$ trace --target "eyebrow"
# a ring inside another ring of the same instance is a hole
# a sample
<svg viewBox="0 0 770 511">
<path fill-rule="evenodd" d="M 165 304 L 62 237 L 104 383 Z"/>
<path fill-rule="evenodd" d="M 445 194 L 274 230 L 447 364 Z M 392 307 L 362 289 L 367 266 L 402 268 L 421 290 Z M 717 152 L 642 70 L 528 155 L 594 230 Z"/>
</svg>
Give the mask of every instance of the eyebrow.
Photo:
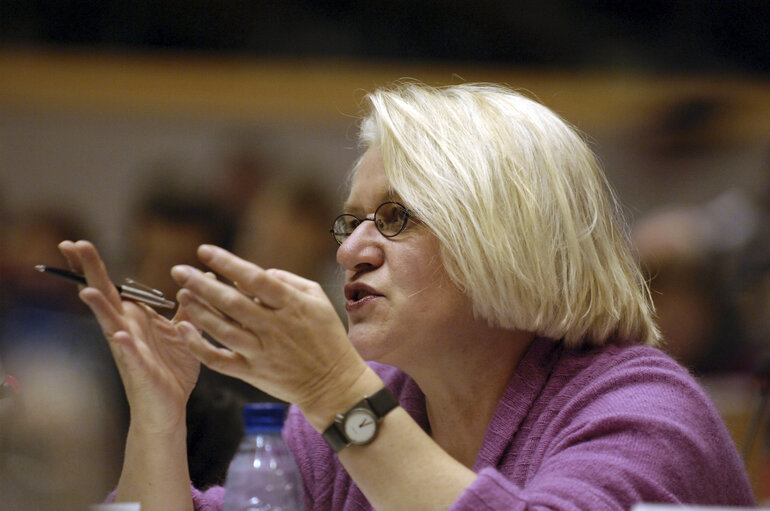
<svg viewBox="0 0 770 511">
<path fill-rule="evenodd" d="M 399 196 L 394 190 L 389 188 L 382 197 L 378 205 L 387 202 L 395 201 L 396 202 L 402 202 Z M 351 214 L 360 213 L 363 209 L 348 201 L 346 201 L 342 207 L 342 212 L 347 214 Z"/>
</svg>

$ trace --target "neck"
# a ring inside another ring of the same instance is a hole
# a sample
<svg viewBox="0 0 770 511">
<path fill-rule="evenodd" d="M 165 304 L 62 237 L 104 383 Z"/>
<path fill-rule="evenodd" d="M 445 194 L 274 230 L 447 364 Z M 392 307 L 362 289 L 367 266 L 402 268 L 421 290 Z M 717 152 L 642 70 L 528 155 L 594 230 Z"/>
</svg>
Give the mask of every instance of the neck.
<svg viewBox="0 0 770 511">
<path fill-rule="evenodd" d="M 420 387 L 426 398 L 426 405 L 432 438 L 447 452 L 467 467 L 472 468 L 497 405 L 514 371 L 534 337 L 531 333 L 499 329 L 485 328 L 457 346 L 446 346 L 429 365 L 416 368 L 413 372 L 407 371 Z"/>
</svg>

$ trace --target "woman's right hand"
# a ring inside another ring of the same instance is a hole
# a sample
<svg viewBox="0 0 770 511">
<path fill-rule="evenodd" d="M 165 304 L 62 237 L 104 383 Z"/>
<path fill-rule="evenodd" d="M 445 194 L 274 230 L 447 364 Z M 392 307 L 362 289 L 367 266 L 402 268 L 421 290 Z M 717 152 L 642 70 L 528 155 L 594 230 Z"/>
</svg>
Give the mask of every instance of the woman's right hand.
<svg viewBox="0 0 770 511">
<path fill-rule="evenodd" d="M 184 426 L 186 404 L 199 375 L 200 363 L 186 348 L 186 343 L 175 330 L 174 324 L 186 318 L 181 306 L 173 320 L 165 318 L 146 305 L 122 299 L 108 275 L 104 264 L 93 244 L 87 241 L 64 241 L 58 246 L 72 270 L 85 275 L 88 285 L 80 291 L 80 297 L 94 313 L 108 342 L 124 385 L 131 412 L 132 427 L 139 428 L 150 434 L 164 434 Z"/>
</svg>

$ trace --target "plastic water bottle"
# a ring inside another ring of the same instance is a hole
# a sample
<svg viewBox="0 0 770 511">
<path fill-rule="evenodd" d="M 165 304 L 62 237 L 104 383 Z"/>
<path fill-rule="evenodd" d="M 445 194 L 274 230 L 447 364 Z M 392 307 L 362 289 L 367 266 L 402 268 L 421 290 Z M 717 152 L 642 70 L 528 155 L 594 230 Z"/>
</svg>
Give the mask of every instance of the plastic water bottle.
<svg viewBox="0 0 770 511">
<path fill-rule="evenodd" d="M 245 435 L 228 469 L 225 486 L 226 491 L 223 511 L 303 511 L 302 481 L 296 464 L 292 455 L 281 436 L 281 432 L 286 414 L 286 405 L 271 403 L 247 404 L 243 410 L 243 415 Z"/>
</svg>

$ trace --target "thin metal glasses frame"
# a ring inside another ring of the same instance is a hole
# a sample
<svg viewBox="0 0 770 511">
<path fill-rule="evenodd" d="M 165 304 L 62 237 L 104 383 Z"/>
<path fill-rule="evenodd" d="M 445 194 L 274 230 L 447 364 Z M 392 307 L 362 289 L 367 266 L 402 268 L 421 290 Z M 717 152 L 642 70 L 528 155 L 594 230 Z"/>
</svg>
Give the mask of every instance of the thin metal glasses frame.
<svg viewBox="0 0 770 511">
<path fill-rule="evenodd" d="M 404 230 L 411 216 L 411 212 L 402 204 L 396 201 L 385 201 L 376 208 L 372 218 L 360 218 L 355 215 L 348 213 L 341 214 L 335 218 L 332 229 L 329 230 L 339 246 L 352 234 L 352 232 L 365 221 L 372 221 L 380 234 L 388 239 L 396 236 Z M 381 227 L 381 222 L 378 222 L 378 214 L 384 206 L 392 205 L 393 204 L 397 205 L 403 212 L 403 219 L 400 226 L 395 232 L 391 234 L 384 232 Z M 335 229 L 339 222 L 346 218 L 350 218 L 354 219 L 358 222 L 349 233 L 346 233 Z"/>
</svg>

